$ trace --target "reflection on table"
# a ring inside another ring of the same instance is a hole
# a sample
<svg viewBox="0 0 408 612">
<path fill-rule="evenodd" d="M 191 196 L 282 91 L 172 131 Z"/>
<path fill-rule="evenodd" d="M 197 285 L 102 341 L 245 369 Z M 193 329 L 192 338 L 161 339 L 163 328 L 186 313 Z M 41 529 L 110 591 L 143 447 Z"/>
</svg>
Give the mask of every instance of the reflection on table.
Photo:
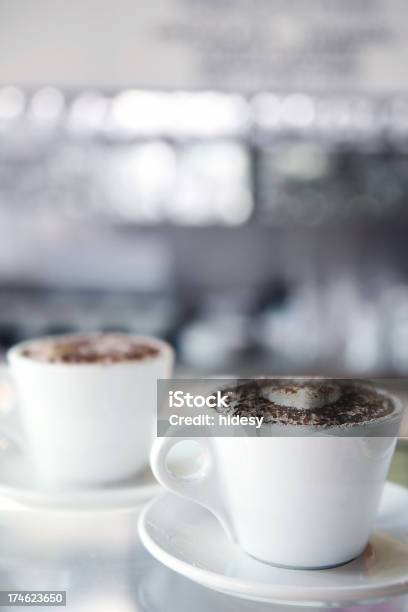
<svg viewBox="0 0 408 612">
<path fill-rule="evenodd" d="M 137 610 L 153 612 L 190 612 L 193 606 L 195 612 L 250 612 L 282 609 L 282 605 L 275 606 L 236 599 L 208 590 L 174 573 L 154 560 L 142 547 L 137 532 L 137 520 L 141 508 L 119 511 L 89 511 L 79 512 L 26 510 L 10 500 L 0 499 L 0 530 L 1 537 L 0 566 L 0 589 L 41 590 L 67 590 L 67 611 L 72 612 L 129 612 Z M 390 474 L 391 480 L 408 483 L 408 447 L 402 443 L 397 452 Z M 343 610 L 366 610 L 378 612 L 402 612 L 408 610 L 408 596 L 381 603 L 355 608 L 343 608 Z"/>
</svg>

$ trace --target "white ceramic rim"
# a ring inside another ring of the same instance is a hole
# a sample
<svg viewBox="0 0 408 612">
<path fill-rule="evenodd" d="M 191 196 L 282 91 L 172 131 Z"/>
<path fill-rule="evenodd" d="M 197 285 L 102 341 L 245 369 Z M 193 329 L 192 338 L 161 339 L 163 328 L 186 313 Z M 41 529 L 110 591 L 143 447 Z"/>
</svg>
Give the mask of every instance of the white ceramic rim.
<svg viewBox="0 0 408 612">
<path fill-rule="evenodd" d="M 117 332 L 138 342 L 148 344 L 160 350 L 157 356 L 150 356 L 146 359 L 138 360 L 126 360 L 108 363 L 94 363 L 84 362 L 78 363 L 52 362 L 37 360 L 22 354 L 23 350 L 35 342 L 59 340 L 82 337 L 97 336 L 104 332 L 84 332 L 42 336 L 25 340 L 11 347 L 6 354 L 7 362 L 11 365 L 20 363 L 29 364 L 36 367 L 58 369 L 68 369 L 71 371 L 75 369 L 100 369 L 126 367 L 142 367 L 153 362 L 160 360 L 164 356 L 168 356 L 173 361 L 175 357 L 175 352 L 171 345 L 159 338 L 153 336 L 132 334 L 124 334 Z M 117 333 L 112 330 L 112 334 Z"/>
<path fill-rule="evenodd" d="M 393 420 L 402 419 L 406 406 L 402 398 L 376 384 L 376 379 L 369 379 L 351 378 L 307 376 L 261 376 L 254 376 L 251 380 L 261 380 L 266 378 L 288 380 L 311 380 L 316 379 L 320 380 L 341 381 L 349 381 L 359 387 L 375 391 L 392 402 L 393 410 L 391 413 L 377 419 L 371 423 L 359 423 L 353 424 L 348 428 L 351 430 L 365 427 L 376 424 L 388 423 Z M 331 435 L 331 432 L 335 432 L 342 431 L 341 426 L 331 426 L 324 429 L 315 428 L 322 433 L 318 435 Z M 293 429 L 299 428 L 299 430 L 309 428 L 309 426 L 293 425 Z M 270 423 L 264 423 L 260 426 L 263 428 L 274 426 Z M 239 384 L 240 379 L 235 377 Z M 342 430 L 347 432 L 347 429 Z"/>
<path fill-rule="evenodd" d="M 50 491 L 38 489 L 28 489 L 21 486 L 15 486 L 0 483 L 0 495 L 8 498 L 27 508 L 51 508 L 55 510 L 68 511 L 99 510 L 103 511 L 136 508 L 150 500 L 161 492 L 162 488 L 152 475 L 152 483 L 138 484 L 138 477 L 134 476 L 134 484 L 112 486 L 108 488 L 91 489 L 87 488 L 74 490 L 58 491 Z"/>
</svg>

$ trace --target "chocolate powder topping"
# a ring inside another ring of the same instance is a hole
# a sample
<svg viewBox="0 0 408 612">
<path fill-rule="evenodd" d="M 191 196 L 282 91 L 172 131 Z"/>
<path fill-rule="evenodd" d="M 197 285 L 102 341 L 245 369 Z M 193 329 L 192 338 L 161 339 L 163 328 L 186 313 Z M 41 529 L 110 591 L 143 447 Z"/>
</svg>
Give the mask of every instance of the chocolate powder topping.
<svg viewBox="0 0 408 612">
<path fill-rule="evenodd" d="M 262 393 L 263 389 L 274 385 L 280 389 L 286 385 L 288 389 L 296 389 L 297 385 L 308 385 L 307 381 L 298 382 L 294 380 L 280 379 L 260 379 L 247 382 L 240 382 L 234 387 L 223 389 L 223 394 L 227 393 L 230 399 L 228 408 L 216 408 L 219 413 L 230 415 L 264 417 L 264 423 L 298 426 L 310 426 L 319 428 L 340 427 L 347 427 L 366 424 L 383 418 L 393 413 L 394 407 L 392 400 L 369 385 L 357 382 L 333 380 L 332 383 L 340 385 L 340 394 L 336 401 L 318 408 L 308 409 L 302 409 L 279 405 L 264 397 Z M 314 378 L 309 383 L 314 386 L 318 384 Z M 323 379 L 321 385 L 328 384 Z"/>
<path fill-rule="evenodd" d="M 130 361 L 140 361 L 157 356 L 160 351 L 156 348 L 124 334 L 105 333 L 86 336 L 69 336 L 58 338 L 51 338 L 35 341 L 21 352 L 25 356 L 42 362 L 53 363 L 79 364 L 84 363 L 101 363 L 106 364 Z"/>
</svg>

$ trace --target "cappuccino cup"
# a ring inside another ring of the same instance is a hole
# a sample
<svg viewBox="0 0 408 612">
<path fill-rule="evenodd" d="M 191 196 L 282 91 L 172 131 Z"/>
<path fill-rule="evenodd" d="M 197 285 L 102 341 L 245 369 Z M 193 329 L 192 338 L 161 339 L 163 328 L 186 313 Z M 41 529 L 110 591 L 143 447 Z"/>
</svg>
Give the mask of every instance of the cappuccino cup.
<svg viewBox="0 0 408 612">
<path fill-rule="evenodd" d="M 158 481 L 168 490 L 202 505 L 215 515 L 228 535 L 247 554 L 266 563 L 296 569 L 314 569 L 331 567 L 348 562 L 361 554 L 368 542 L 395 447 L 403 409 L 398 399 L 377 390 L 393 406 L 389 416 L 370 424 L 351 425 L 346 435 L 339 435 L 335 428 L 326 428 L 318 435 L 296 434 L 272 437 L 268 429 L 271 425 L 263 423 L 259 437 L 246 437 L 243 429 L 242 437 L 198 437 L 184 436 L 156 438 L 151 453 L 151 467 Z M 169 470 L 167 458 L 172 448 L 182 440 L 192 439 L 201 446 L 204 459 L 198 472 L 181 479 Z M 375 427 L 375 435 L 370 434 L 370 428 Z"/>
<path fill-rule="evenodd" d="M 95 486 L 126 479 L 144 470 L 148 464 L 149 452 L 155 435 L 156 395 L 157 379 L 170 377 L 174 358 L 172 349 L 167 343 L 152 337 L 120 335 L 121 342 L 131 349 L 128 355 L 119 353 L 111 341 L 107 354 L 89 351 L 89 347 L 105 335 L 89 335 L 79 336 L 72 335 L 44 338 L 21 343 L 10 349 L 8 356 L 12 379 L 16 387 L 18 419 L 20 423 L 17 443 L 33 466 L 39 481 L 56 486 Z M 66 347 L 75 347 L 77 342 L 82 349 L 68 351 Z M 88 349 L 84 353 L 83 346 L 87 342 Z"/>
</svg>

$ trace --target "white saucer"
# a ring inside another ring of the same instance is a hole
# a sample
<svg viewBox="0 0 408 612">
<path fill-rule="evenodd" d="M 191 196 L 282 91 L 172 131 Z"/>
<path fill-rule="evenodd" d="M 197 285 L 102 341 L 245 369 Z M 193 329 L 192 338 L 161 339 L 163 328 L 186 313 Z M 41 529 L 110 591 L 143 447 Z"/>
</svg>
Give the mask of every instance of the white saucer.
<svg viewBox="0 0 408 612">
<path fill-rule="evenodd" d="M 385 489 L 376 529 L 369 546 L 361 557 L 343 566 L 326 570 L 291 570 L 274 567 L 255 560 L 241 552 L 239 548 L 228 539 L 215 517 L 199 505 L 169 494 L 157 498 L 144 509 L 139 521 L 139 530 L 142 541 L 151 554 L 168 567 L 202 585 L 223 593 L 262 602 L 313 605 L 341 605 L 369 602 L 408 592 L 408 489 L 388 482 Z"/>
<path fill-rule="evenodd" d="M 134 478 L 101 487 L 90 488 L 60 489 L 48 488 L 38 483 L 27 460 L 12 444 L 0 445 L 0 495 L 18 502 L 26 506 L 33 507 L 71 509 L 94 509 L 125 508 L 139 506 L 149 500 L 162 490 L 149 469 Z"/>
</svg>

